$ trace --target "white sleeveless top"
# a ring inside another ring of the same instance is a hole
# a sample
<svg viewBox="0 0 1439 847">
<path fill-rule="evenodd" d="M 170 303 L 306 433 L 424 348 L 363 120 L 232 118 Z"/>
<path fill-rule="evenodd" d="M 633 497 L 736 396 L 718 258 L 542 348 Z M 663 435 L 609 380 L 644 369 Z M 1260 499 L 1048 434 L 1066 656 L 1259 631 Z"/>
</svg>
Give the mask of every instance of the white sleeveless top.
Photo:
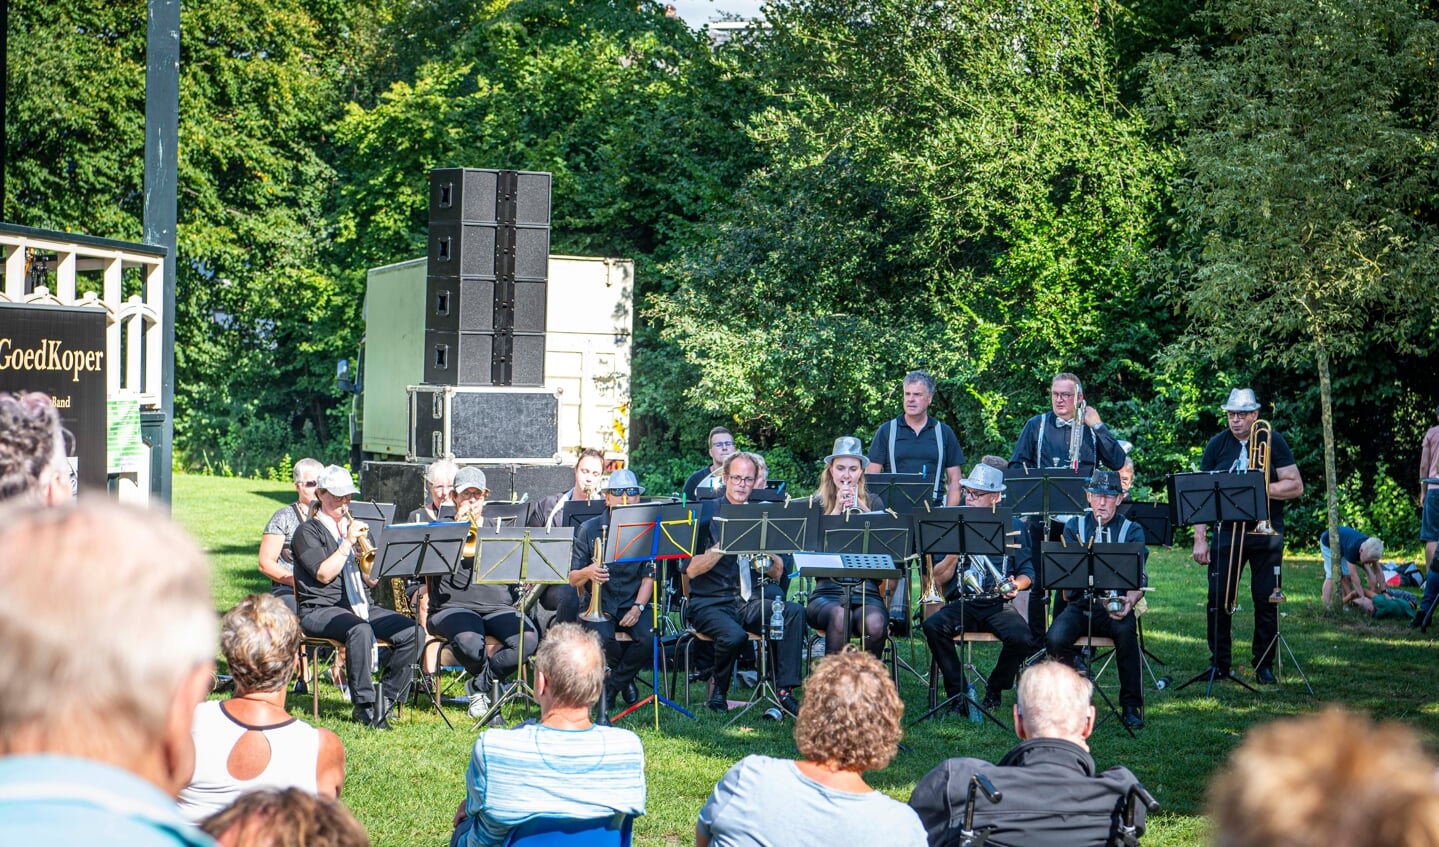
<svg viewBox="0 0 1439 847">
<path fill-rule="evenodd" d="M 181 814 L 191 821 L 198 822 L 227 807 L 241 794 L 260 788 L 298 788 L 315 794 L 317 790 L 317 768 L 320 736 L 316 728 L 295 718 L 269 726 L 252 726 L 240 723 L 223 710 L 221 700 L 200 703 L 195 710 L 192 734 L 195 750 L 195 769 L 191 782 L 179 793 L 178 806 Z M 271 758 L 263 772 L 253 780 L 239 780 L 229 773 L 227 765 L 231 752 L 246 731 L 262 731 L 270 745 Z"/>
</svg>

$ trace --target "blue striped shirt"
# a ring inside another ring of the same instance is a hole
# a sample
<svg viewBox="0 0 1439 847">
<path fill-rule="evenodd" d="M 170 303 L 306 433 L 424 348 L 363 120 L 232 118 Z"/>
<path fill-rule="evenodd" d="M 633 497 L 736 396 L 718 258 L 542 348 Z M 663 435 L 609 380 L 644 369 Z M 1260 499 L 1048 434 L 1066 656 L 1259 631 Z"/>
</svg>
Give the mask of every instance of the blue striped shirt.
<svg viewBox="0 0 1439 847">
<path fill-rule="evenodd" d="M 645 802 L 644 752 L 639 738 L 632 732 L 619 728 L 595 726 L 582 730 L 562 730 L 529 723 L 509 730 L 487 730 L 476 741 L 467 773 L 467 813 L 474 821 L 467 840 L 468 847 L 499 847 L 510 829 L 536 817 L 595 819 L 618 813 L 643 815 Z"/>
</svg>

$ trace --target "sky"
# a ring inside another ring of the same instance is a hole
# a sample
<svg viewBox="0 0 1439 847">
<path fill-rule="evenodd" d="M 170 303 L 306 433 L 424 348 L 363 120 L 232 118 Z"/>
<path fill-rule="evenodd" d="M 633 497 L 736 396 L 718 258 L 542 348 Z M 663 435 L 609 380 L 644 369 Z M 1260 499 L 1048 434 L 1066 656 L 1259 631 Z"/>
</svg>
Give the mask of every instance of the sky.
<svg viewBox="0 0 1439 847">
<path fill-rule="evenodd" d="M 661 2 L 673 2 L 679 15 L 692 27 L 698 29 L 711 20 L 719 17 L 724 13 L 733 13 L 745 18 L 756 18 L 760 16 L 760 10 L 763 0 L 661 0 Z"/>
</svg>

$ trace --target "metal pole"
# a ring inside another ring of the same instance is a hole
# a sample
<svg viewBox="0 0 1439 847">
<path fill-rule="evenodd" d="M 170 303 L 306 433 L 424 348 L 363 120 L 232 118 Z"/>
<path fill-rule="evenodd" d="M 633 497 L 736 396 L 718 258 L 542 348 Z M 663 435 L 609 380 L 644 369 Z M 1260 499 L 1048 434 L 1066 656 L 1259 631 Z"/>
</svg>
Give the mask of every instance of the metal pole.
<svg viewBox="0 0 1439 847">
<path fill-rule="evenodd" d="M 147 21 L 145 136 L 143 203 L 143 239 L 145 243 L 164 247 L 168 253 L 163 268 L 162 375 L 160 391 L 163 417 L 160 442 L 154 446 L 159 471 L 152 483 L 152 494 L 168 506 L 171 500 L 171 475 L 174 429 L 174 367 L 176 275 L 177 173 L 180 37 L 180 0 L 148 0 Z"/>
</svg>

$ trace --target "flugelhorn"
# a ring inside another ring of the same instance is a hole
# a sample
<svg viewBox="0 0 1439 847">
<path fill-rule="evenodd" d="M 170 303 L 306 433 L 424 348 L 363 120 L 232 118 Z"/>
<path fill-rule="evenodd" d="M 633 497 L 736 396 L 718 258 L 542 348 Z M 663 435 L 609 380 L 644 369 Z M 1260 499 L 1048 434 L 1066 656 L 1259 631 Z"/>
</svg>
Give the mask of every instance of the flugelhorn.
<svg viewBox="0 0 1439 847">
<path fill-rule="evenodd" d="M 364 578 L 369 580 L 377 555 L 377 549 L 369 537 L 369 525 L 361 522 L 357 532 L 354 545 L 356 561 Z M 347 507 L 343 513 L 346 518 L 351 521 L 355 520 Z"/>
<path fill-rule="evenodd" d="M 581 614 L 579 619 L 592 623 L 602 623 L 608 619 L 601 607 L 601 597 L 602 583 L 592 579 L 590 590 L 591 595 L 589 605 L 585 613 Z M 596 567 L 603 567 L 603 554 L 605 543 L 605 531 L 603 527 L 594 548 L 592 559 L 592 564 Z"/>
<path fill-rule="evenodd" d="M 1270 500 L 1268 492 L 1270 478 L 1270 470 L 1273 432 L 1271 423 L 1261 419 L 1256 421 L 1251 429 L 1249 441 L 1250 449 L 1250 469 L 1261 473 L 1265 490 L 1266 516 L 1270 513 Z M 1251 533 L 1265 535 L 1277 535 L 1267 518 L 1257 523 Z"/>
</svg>

